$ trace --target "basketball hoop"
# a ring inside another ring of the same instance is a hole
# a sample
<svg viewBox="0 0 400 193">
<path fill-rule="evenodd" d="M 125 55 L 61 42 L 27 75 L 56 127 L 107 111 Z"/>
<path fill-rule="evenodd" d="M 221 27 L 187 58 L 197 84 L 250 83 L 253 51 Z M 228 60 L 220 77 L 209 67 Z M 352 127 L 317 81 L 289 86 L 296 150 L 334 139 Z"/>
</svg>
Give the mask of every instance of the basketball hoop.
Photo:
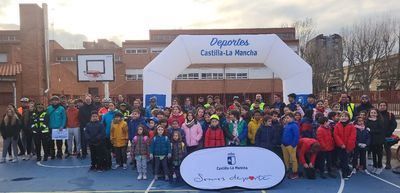
<svg viewBox="0 0 400 193">
<path fill-rule="evenodd" d="M 85 73 L 84 73 L 86 77 L 87 77 L 90 82 L 96 82 L 100 77 L 101 79 L 102 73 L 100 71 L 94 70 L 87 70 L 89 71 L 85 71 Z"/>
</svg>

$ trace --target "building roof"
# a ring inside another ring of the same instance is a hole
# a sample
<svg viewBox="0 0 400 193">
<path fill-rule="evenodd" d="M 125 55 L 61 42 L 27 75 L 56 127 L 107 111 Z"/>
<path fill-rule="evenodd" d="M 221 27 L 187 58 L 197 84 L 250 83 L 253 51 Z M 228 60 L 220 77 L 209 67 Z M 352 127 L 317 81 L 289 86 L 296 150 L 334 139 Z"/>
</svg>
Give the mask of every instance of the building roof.
<svg viewBox="0 0 400 193">
<path fill-rule="evenodd" d="M 15 64 L 0 64 L 0 76 L 14 76 L 21 73 L 22 71 L 22 65 L 19 63 Z"/>
</svg>

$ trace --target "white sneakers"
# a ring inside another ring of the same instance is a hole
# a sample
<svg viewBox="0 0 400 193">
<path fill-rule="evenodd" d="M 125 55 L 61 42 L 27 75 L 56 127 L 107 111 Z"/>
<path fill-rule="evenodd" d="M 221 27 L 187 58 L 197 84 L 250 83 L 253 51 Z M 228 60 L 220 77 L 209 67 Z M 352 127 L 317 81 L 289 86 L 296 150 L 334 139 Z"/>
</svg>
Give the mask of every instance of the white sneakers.
<svg viewBox="0 0 400 193">
<path fill-rule="evenodd" d="M 384 168 L 376 168 L 374 167 L 371 172 L 373 174 L 380 175 L 382 173 L 383 169 Z"/>
<path fill-rule="evenodd" d="M 127 164 L 123 164 L 123 169 L 126 170 L 127 168 Z"/>
<path fill-rule="evenodd" d="M 147 177 L 146 172 L 145 174 L 144 172 L 142 177 L 144 177 L 141 179 L 146 180 L 147 180 Z"/>
<path fill-rule="evenodd" d="M 356 174 L 357 172 L 358 171 L 354 168 L 351 173 L 352 173 L 352 175 Z"/>
<path fill-rule="evenodd" d="M 112 168 L 114 170 L 119 168 L 121 166 L 119 164 L 115 164 Z"/>
<path fill-rule="evenodd" d="M 141 174 L 140 172 L 137 178 L 138 180 L 142 180 L 143 178 L 142 172 Z"/>
<path fill-rule="evenodd" d="M 11 162 L 13 163 L 17 163 L 18 162 L 18 158 L 16 157 L 14 157 Z"/>
</svg>

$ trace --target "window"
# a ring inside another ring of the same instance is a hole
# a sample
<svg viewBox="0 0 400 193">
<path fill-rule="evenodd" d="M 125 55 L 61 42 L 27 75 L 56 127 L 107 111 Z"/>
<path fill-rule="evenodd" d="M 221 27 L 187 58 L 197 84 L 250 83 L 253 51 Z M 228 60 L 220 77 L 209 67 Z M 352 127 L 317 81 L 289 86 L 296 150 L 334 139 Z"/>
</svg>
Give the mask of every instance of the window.
<svg viewBox="0 0 400 193">
<path fill-rule="evenodd" d="M 142 80 L 143 79 L 143 75 L 141 74 L 127 74 L 126 76 L 126 80 Z"/>
<path fill-rule="evenodd" d="M 179 76 L 175 79 L 180 80 L 194 80 L 199 79 L 199 74 L 197 73 L 190 73 L 186 74 L 182 74 L 178 75 Z"/>
<path fill-rule="evenodd" d="M 148 49 L 146 48 L 126 48 L 125 51 L 126 54 L 146 54 L 148 53 Z"/>
<path fill-rule="evenodd" d="M 0 53 L 0 63 L 4 63 L 8 62 L 8 55 L 5 53 Z"/>
<path fill-rule="evenodd" d="M 4 36 L 0 36 L 0 41 L 16 41 L 16 36 L 14 35 L 2 35 Z"/>
<path fill-rule="evenodd" d="M 115 55 L 114 57 L 116 62 L 120 62 L 121 60 L 121 56 L 119 55 Z"/>
<path fill-rule="evenodd" d="M 161 53 L 164 48 L 158 47 L 160 48 L 151 48 L 151 53 L 156 53 L 157 54 Z"/>
<path fill-rule="evenodd" d="M 207 80 L 216 79 L 223 79 L 223 73 L 202 73 L 201 75 L 201 79 Z"/>
<path fill-rule="evenodd" d="M 57 56 L 56 60 L 58 61 L 65 62 L 71 61 L 75 61 L 75 57 L 73 56 Z"/>
<path fill-rule="evenodd" d="M 247 73 L 237 73 L 237 79 L 247 79 Z"/>
<path fill-rule="evenodd" d="M 236 73 L 226 73 L 226 79 L 236 79 Z"/>
<path fill-rule="evenodd" d="M 202 73 L 201 75 L 201 79 L 212 79 L 212 73 Z"/>
</svg>

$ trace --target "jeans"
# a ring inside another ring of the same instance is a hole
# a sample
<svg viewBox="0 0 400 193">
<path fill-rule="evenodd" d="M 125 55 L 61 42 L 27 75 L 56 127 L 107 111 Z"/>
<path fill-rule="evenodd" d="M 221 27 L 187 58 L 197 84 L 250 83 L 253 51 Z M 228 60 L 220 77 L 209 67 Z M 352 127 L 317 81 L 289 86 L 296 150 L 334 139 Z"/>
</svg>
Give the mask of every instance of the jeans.
<svg viewBox="0 0 400 193">
<path fill-rule="evenodd" d="M 75 138 L 76 144 L 76 148 L 78 153 L 79 153 L 81 148 L 80 137 L 80 132 L 79 128 L 67 128 L 68 134 L 68 153 L 72 154 L 72 150 L 74 138 Z"/>
<path fill-rule="evenodd" d="M 139 173 L 143 173 L 143 174 L 147 173 L 147 157 L 143 155 L 138 155 L 140 156 L 135 156 L 136 163 L 137 167 L 137 172 Z"/>
<path fill-rule="evenodd" d="M 115 152 L 116 156 L 116 162 L 117 164 L 122 166 L 122 165 L 127 163 L 127 151 L 126 153 L 127 147 L 125 146 L 123 147 L 114 147 Z"/>
<path fill-rule="evenodd" d="M 15 159 L 16 157 L 17 159 L 18 153 L 18 137 L 14 138 L 16 137 L 8 137 L 4 139 L 3 140 L 3 148 L 2 157 L 5 158 L 6 158 L 7 152 L 9 147 L 11 146 L 12 148 L 13 154 Z"/>
<path fill-rule="evenodd" d="M 338 149 L 338 157 L 340 161 L 340 165 L 343 178 L 344 177 L 346 177 L 351 174 L 349 173 L 351 172 L 349 166 L 348 167 L 349 161 L 349 153 L 347 153 L 346 149 Z"/>
<path fill-rule="evenodd" d="M 354 152 L 352 164 L 353 166 L 353 168 L 357 168 L 358 165 L 362 167 L 362 169 L 366 169 L 367 168 L 366 161 L 366 148 L 364 148 L 356 147 Z"/>
<path fill-rule="evenodd" d="M 162 168 L 164 172 L 164 175 L 168 175 L 168 171 L 167 158 L 168 160 L 167 156 L 163 156 L 165 157 L 161 160 L 159 156 L 154 156 L 155 162 L 155 175 L 157 175 L 160 168 L 160 163 L 162 166 Z"/>
</svg>

